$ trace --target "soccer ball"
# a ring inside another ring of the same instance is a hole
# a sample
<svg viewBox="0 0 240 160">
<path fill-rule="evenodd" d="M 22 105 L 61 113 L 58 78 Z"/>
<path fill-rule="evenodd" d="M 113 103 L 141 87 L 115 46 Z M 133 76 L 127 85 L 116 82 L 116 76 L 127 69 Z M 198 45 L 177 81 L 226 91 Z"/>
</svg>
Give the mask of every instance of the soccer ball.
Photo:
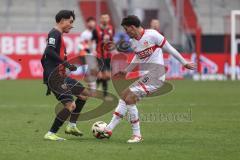
<svg viewBox="0 0 240 160">
<path fill-rule="evenodd" d="M 97 139 L 101 139 L 105 137 L 101 135 L 101 133 L 107 125 L 108 124 L 102 121 L 98 121 L 96 122 L 92 125 L 92 130 L 93 136 L 97 138 Z"/>
</svg>

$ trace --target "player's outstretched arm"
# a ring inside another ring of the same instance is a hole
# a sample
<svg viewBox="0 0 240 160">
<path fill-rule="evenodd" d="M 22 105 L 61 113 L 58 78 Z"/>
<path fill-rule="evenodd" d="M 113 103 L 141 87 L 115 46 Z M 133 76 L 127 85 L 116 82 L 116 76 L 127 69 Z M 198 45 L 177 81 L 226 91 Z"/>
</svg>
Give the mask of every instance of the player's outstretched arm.
<svg viewBox="0 0 240 160">
<path fill-rule="evenodd" d="M 173 56 L 186 68 L 192 70 L 196 69 L 196 67 L 195 63 L 186 61 L 180 53 L 167 41 L 166 42 L 163 47 L 163 50 L 167 52 Z"/>
</svg>

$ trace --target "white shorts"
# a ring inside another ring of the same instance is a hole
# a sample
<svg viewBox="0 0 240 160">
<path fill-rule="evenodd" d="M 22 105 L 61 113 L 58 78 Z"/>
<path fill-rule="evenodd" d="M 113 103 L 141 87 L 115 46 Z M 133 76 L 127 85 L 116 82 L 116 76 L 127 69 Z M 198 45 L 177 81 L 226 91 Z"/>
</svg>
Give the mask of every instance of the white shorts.
<svg viewBox="0 0 240 160">
<path fill-rule="evenodd" d="M 136 95 L 137 95 L 139 100 L 146 96 L 151 94 L 155 92 L 161 87 L 163 86 L 165 79 L 165 75 L 161 75 L 161 77 L 159 77 L 159 70 L 154 70 L 144 75 L 138 80 L 134 82 L 134 83 L 129 86 L 129 89 Z"/>
</svg>

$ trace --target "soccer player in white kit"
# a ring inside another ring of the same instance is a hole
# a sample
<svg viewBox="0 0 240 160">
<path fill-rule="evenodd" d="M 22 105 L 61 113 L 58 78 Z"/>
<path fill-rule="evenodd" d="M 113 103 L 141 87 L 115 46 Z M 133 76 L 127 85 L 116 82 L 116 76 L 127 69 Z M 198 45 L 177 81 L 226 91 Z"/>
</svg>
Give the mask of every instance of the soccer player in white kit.
<svg viewBox="0 0 240 160">
<path fill-rule="evenodd" d="M 123 19 L 121 24 L 131 39 L 131 46 L 135 53 L 135 55 L 132 61 L 128 67 L 123 71 L 118 72 L 116 75 L 120 76 L 124 76 L 134 68 L 135 68 L 136 64 L 140 64 L 140 69 L 143 63 L 144 70 L 148 70 L 148 72 L 122 92 L 121 97 L 110 122 L 107 126 L 102 133 L 104 137 L 109 138 L 112 134 L 113 129 L 118 125 L 121 120 L 126 114 L 128 111 L 133 133 L 131 138 L 126 142 L 131 143 L 137 143 L 143 140 L 140 130 L 140 125 L 139 121 L 138 110 L 136 106 L 137 101 L 138 101 L 145 96 L 150 94 L 154 92 L 162 86 L 165 79 L 164 72 L 160 69 L 164 67 L 155 67 L 158 66 L 164 66 L 164 63 L 162 50 L 166 51 L 177 59 L 185 68 L 193 70 L 196 68 L 195 64 L 191 62 L 186 61 L 177 50 L 172 47 L 169 43 L 160 33 L 155 30 L 151 29 L 145 29 L 141 27 L 141 23 L 138 17 L 133 15 L 130 15 Z"/>
<path fill-rule="evenodd" d="M 96 82 L 97 72 L 98 72 L 96 68 L 97 68 L 96 49 L 96 45 L 93 41 L 92 39 L 93 37 L 93 30 L 94 30 L 96 26 L 96 22 L 94 18 L 93 17 L 89 17 L 86 21 L 86 30 L 85 30 L 81 33 L 80 40 L 79 49 L 80 51 L 85 53 L 84 59 L 86 64 L 88 65 L 88 71 L 86 74 L 86 79 L 89 87 L 92 94 L 95 94 L 96 88 Z"/>
</svg>

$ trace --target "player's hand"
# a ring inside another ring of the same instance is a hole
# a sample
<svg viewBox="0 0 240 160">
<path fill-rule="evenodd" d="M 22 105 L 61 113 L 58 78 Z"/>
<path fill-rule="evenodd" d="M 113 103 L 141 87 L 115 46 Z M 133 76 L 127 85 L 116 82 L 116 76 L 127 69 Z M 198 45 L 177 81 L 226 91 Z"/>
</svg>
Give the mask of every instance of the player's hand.
<svg viewBox="0 0 240 160">
<path fill-rule="evenodd" d="M 196 64 L 192 62 L 188 62 L 188 63 L 184 65 L 184 67 L 191 70 L 195 70 L 196 68 Z"/>
<path fill-rule="evenodd" d="M 77 69 L 78 68 L 74 65 L 67 62 L 66 63 L 65 61 L 64 66 L 70 70 L 71 71 L 76 71 Z"/>
<path fill-rule="evenodd" d="M 75 65 L 71 64 L 70 65 L 68 69 L 71 71 L 76 71 L 77 69 L 77 67 Z"/>
</svg>

